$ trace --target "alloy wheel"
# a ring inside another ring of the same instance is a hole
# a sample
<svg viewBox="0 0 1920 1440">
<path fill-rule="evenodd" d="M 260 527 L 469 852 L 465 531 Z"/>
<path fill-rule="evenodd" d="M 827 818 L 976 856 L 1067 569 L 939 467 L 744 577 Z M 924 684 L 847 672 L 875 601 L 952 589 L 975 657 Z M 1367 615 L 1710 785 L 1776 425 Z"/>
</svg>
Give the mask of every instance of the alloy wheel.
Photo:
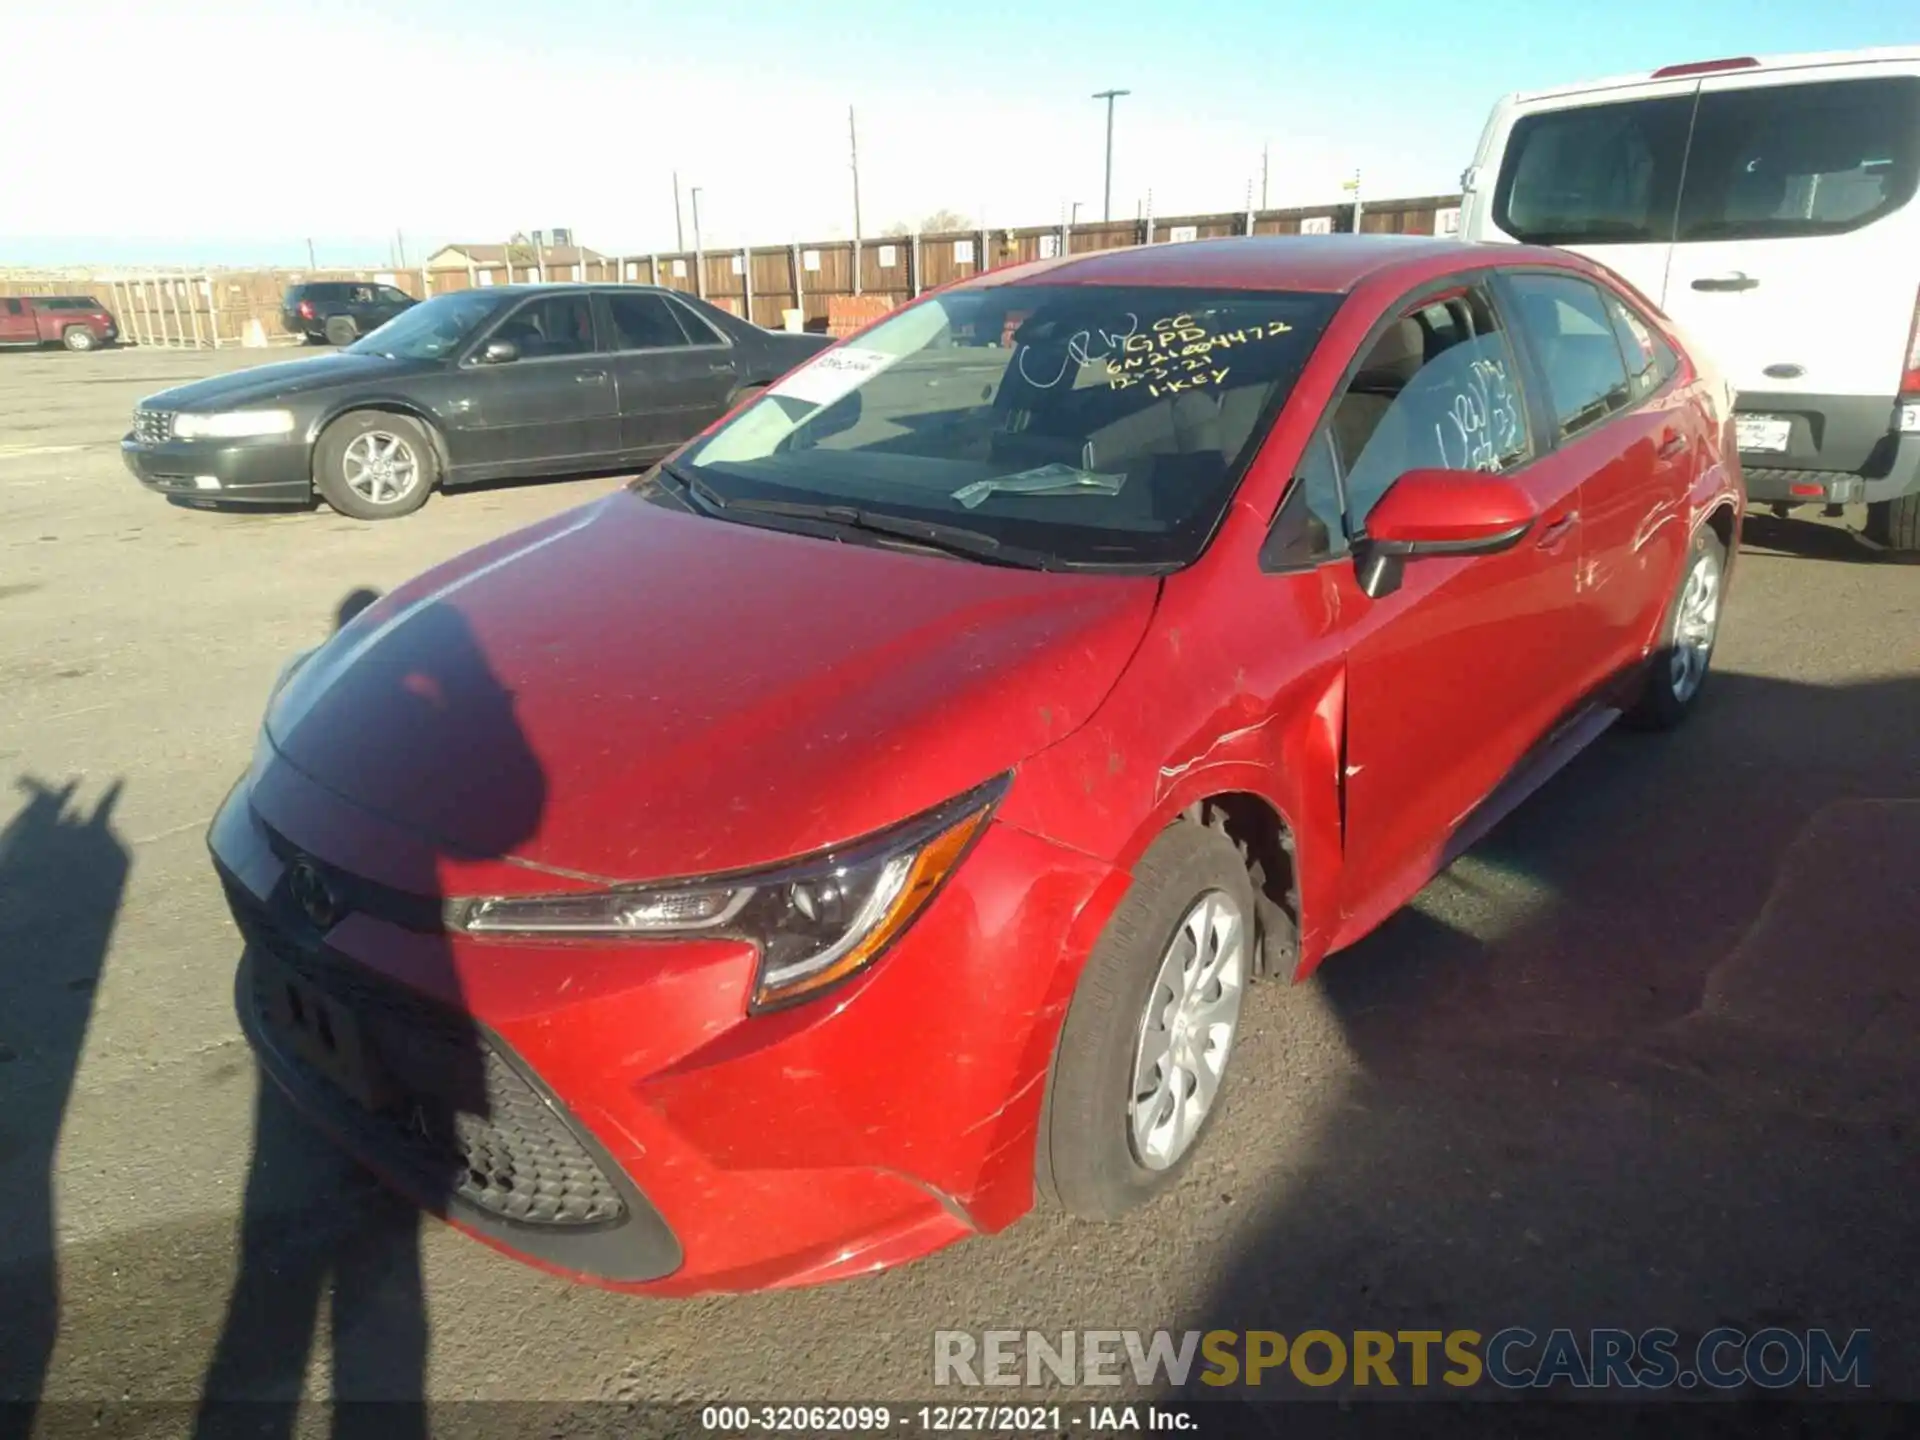
<svg viewBox="0 0 1920 1440">
<path fill-rule="evenodd" d="M 1179 921 L 1153 981 L 1138 1035 L 1128 1115 L 1134 1155 L 1149 1170 L 1163 1170 L 1175 1164 L 1191 1146 L 1214 1103 L 1237 1035 L 1237 1021 L 1248 970 L 1249 926 L 1234 898 L 1216 889 L 1201 896 Z"/>
<path fill-rule="evenodd" d="M 374 430 L 355 437 L 345 448 L 342 459 L 343 478 L 350 489 L 367 501 L 377 504 L 391 504 L 407 496 L 419 482 L 420 466 L 412 445 L 405 438 L 386 431 Z"/>
</svg>

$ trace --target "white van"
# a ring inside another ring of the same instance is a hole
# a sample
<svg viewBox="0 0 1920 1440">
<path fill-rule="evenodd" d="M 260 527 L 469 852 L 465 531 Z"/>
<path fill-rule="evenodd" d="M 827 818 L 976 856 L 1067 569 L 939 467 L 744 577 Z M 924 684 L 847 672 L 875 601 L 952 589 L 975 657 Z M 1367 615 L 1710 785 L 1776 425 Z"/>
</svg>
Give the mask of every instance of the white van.
<svg viewBox="0 0 1920 1440">
<path fill-rule="evenodd" d="M 1561 245 L 1606 264 L 1642 290 L 1702 346 L 1736 388 L 1741 461 L 1752 500 L 1779 506 L 1867 503 L 1869 536 L 1892 548 L 1920 551 L 1920 76 L 1920 47 L 1819 55 L 1710 61 L 1554 90 L 1511 95 L 1496 104 L 1464 181 L 1460 231 L 1469 239 Z"/>
</svg>

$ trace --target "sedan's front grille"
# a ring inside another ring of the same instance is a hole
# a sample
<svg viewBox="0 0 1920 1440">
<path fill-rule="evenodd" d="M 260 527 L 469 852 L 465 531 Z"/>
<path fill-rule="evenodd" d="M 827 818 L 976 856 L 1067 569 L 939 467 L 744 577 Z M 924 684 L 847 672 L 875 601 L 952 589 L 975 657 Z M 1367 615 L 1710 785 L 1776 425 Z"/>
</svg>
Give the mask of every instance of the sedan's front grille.
<svg viewBox="0 0 1920 1440">
<path fill-rule="evenodd" d="M 429 1199 L 454 1197 L 498 1218 L 544 1228 L 600 1227 L 624 1219 L 627 1208 L 619 1192 L 554 1104 L 541 1095 L 472 1020 L 335 956 L 309 957 L 277 935 L 271 922 L 243 896 L 232 895 L 244 933 L 267 963 L 253 963 L 244 996 L 256 1028 L 274 1039 L 280 1063 L 295 1068 L 307 1094 L 325 1097 L 329 1119 L 348 1133 L 367 1161 L 390 1172 Z M 279 967 L 350 1014 L 380 1075 L 383 1100 L 375 1109 L 359 1104 L 289 1045 L 277 1044 L 275 971 Z"/>
<path fill-rule="evenodd" d="M 136 438 L 145 443 L 164 443 L 172 439 L 174 427 L 174 412 L 142 408 L 135 411 L 134 428 Z"/>
</svg>

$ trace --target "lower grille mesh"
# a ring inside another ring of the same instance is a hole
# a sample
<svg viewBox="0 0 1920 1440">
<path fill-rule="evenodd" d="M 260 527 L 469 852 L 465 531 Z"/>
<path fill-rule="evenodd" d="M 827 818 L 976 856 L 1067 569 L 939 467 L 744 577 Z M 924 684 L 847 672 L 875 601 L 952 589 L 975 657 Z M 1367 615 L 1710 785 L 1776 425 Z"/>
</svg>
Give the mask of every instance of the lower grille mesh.
<svg viewBox="0 0 1920 1440">
<path fill-rule="evenodd" d="M 468 1019 L 339 960 L 312 960 L 279 942 L 262 918 L 244 924 L 249 941 L 269 959 L 253 965 L 249 999 L 257 1026 L 275 1038 L 276 963 L 354 1018 L 381 1079 L 378 1109 L 364 1108 L 291 1046 L 275 1045 L 275 1058 L 297 1069 L 306 1089 L 329 1097 L 330 1118 L 348 1131 L 369 1162 L 391 1170 L 429 1196 L 454 1196 L 497 1217 L 544 1227 L 596 1226 L 619 1221 L 627 1210 L 621 1196 L 569 1125 Z"/>
</svg>

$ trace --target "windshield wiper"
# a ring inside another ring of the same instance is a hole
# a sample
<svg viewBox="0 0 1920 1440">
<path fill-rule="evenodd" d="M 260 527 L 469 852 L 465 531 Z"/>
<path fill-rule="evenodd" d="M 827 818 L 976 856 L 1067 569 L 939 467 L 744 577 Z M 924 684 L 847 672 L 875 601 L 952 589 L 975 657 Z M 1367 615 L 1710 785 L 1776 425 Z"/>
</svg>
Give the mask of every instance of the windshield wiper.
<svg viewBox="0 0 1920 1440">
<path fill-rule="evenodd" d="M 669 460 L 663 460 L 655 466 L 655 472 L 673 483 L 685 497 L 691 498 L 698 507 L 710 513 L 717 513 L 726 509 L 733 503 L 700 478 Z"/>
<path fill-rule="evenodd" d="M 912 519 L 846 505 L 755 499 L 736 499 L 725 502 L 728 510 L 823 522 L 832 526 L 905 540 L 922 547 L 991 563 L 1044 570 L 1058 568 L 1057 561 L 1042 552 L 1009 546 L 986 532 L 935 521 Z"/>
</svg>

